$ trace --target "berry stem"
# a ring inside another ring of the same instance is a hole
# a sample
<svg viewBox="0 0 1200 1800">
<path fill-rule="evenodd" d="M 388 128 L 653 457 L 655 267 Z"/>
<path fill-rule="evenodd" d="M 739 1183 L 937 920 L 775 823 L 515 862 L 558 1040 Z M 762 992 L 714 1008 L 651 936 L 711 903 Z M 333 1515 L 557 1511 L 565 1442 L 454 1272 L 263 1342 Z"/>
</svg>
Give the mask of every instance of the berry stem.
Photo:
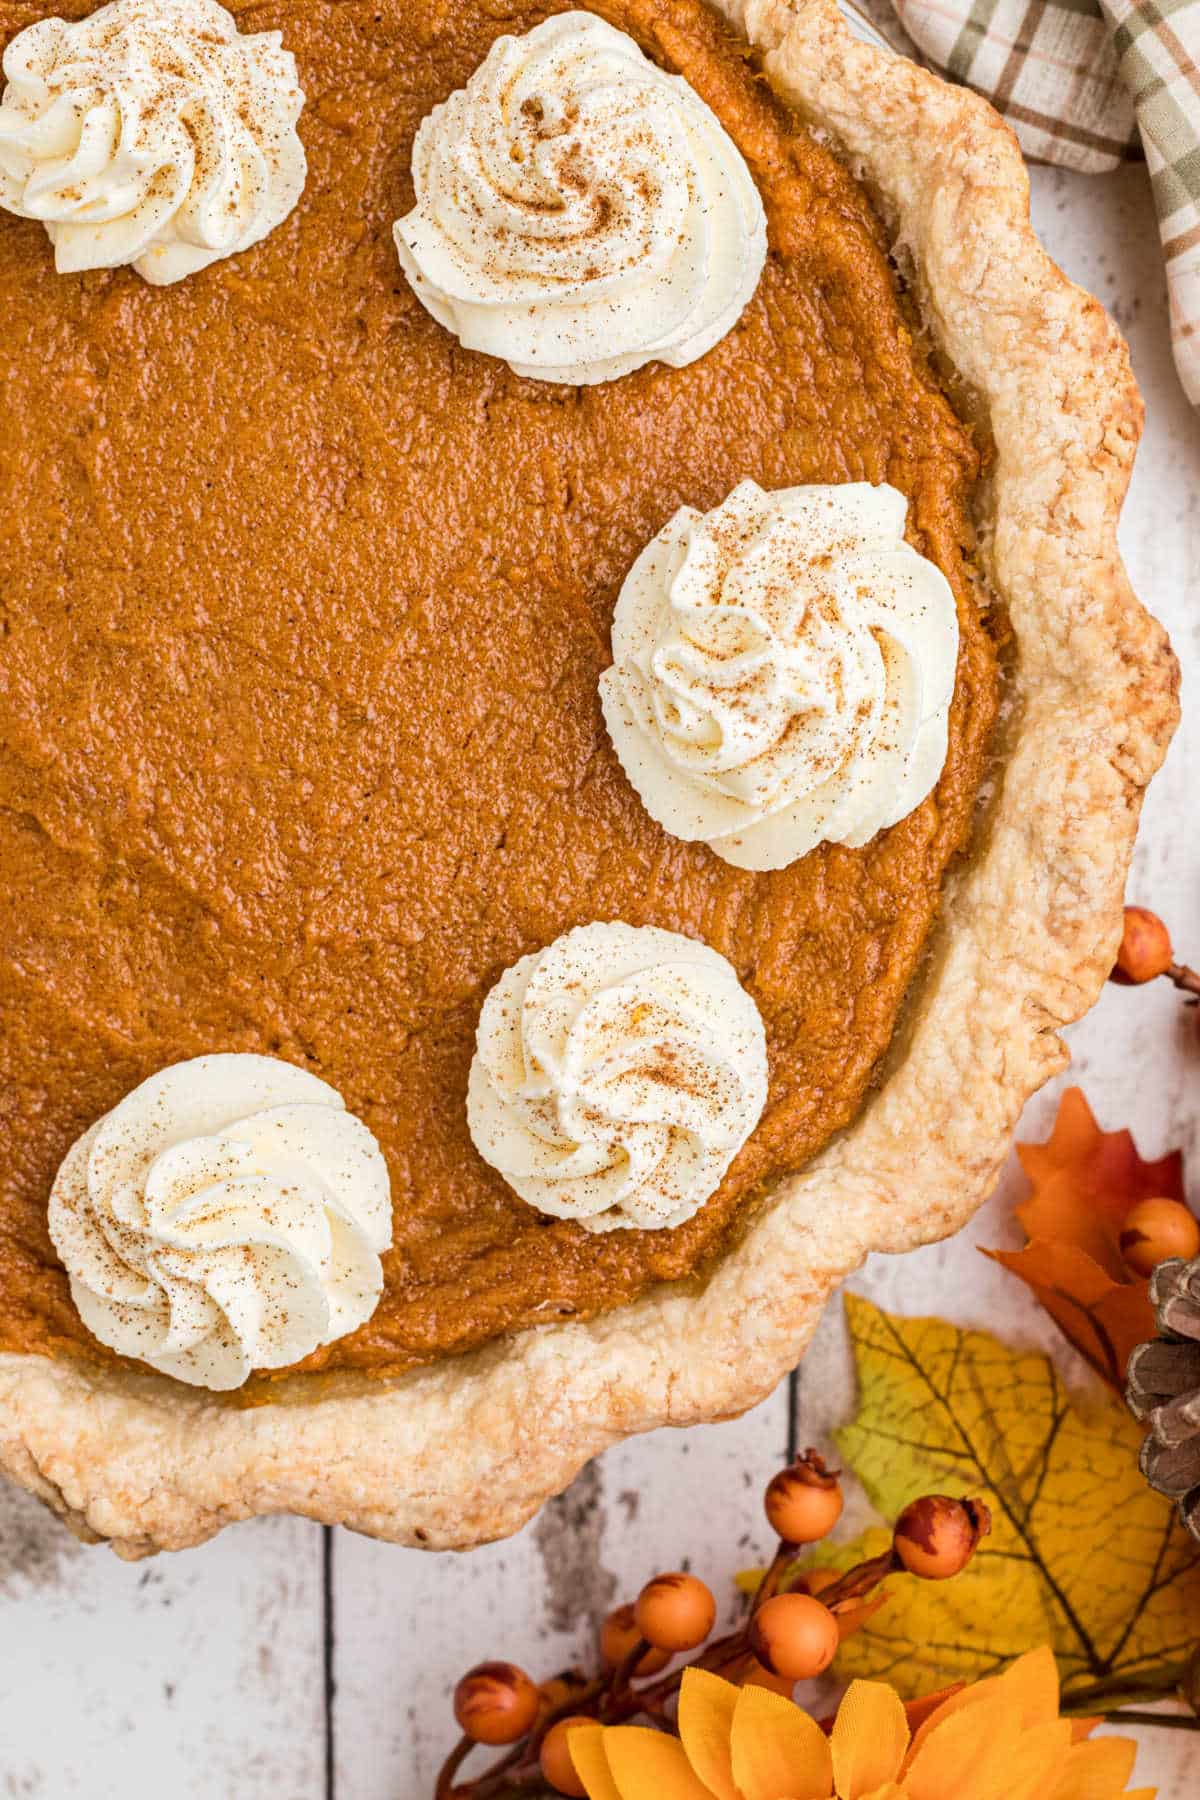
<svg viewBox="0 0 1200 1800">
<path fill-rule="evenodd" d="M 1146 1726 L 1200 1732 L 1200 1718 L 1185 1714 L 1162 1714 L 1134 1708 L 1118 1708 L 1103 1715 L 1106 1721 L 1120 1724 Z"/>
<path fill-rule="evenodd" d="M 451 1800 L 454 1794 L 453 1779 L 461 1765 L 474 1746 L 473 1740 L 464 1736 L 449 1754 L 439 1773 L 435 1789 L 435 1800 Z"/>
<path fill-rule="evenodd" d="M 639 1636 L 625 1657 L 612 1674 L 610 1681 L 611 1693 L 614 1699 L 629 1692 L 636 1671 L 642 1660 L 652 1648 L 647 1639 Z"/>
<path fill-rule="evenodd" d="M 1196 996 L 1200 996 L 1200 973 L 1188 966 L 1172 963 L 1165 972 L 1166 977 L 1180 990 Z"/>
<path fill-rule="evenodd" d="M 1061 1698 L 1061 1713 L 1090 1712 L 1096 1703 L 1122 1695 L 1145 1702 L 1177 1696 L 1188 1666 L 1182 1662 L 1142 1671 L 1135 1683 L 1127 1676 L 1114 1675 L 1064 1692 Z"/>
<path fill-rule="evenodd" d="M 536 1765 L 523 1772 L 497 1769 L 462 1788 L 451 1790 L 449 1800 L 494 1800 L 499 1796 L 545 1793 L 547 1785 Z"/>
<path fill-rule="evenodd" d="M 778 1592 L 790 1565 L 800 1552 L 800 1547 L 785 1540 L 781 1540 L 770 1565 L 766 1570 L 752 1601 L 749 1618 L 753 1617 L 766 1602 Z"/>
<path fill-rule="evenodd" d="M 864 1599 L 887 1577 L 903 1569 L 903 1565 L 891 1549 L 848 1570 L 831 1586 L 822 1590 L 819 1596 L 822 1604 L 832 1610 L 846 1602 Z"/>
</svg>

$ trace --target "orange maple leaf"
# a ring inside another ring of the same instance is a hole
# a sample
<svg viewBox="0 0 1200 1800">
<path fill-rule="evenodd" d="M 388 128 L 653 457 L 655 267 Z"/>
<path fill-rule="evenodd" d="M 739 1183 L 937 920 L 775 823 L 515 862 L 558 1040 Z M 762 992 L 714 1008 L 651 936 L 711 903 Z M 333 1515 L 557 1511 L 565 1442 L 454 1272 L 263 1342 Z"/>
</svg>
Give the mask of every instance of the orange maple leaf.
<svg viewBox="0 0 1200 1800">
<path fill-rule="evenodd" d="M 1106 1381 L 1121 1391 L 1128 1357 L 1135 1345 L 1155 1335 L 1155 1321 L 1148 1297 L 1148 1281 L 1133 1274 L 1122 1258 L 1118 1237 L 1127 1214 L 1138 1201 L 1155 1196 L 1184 1200 L 1182 1156 L 1178 1150 L 1153 1163 L 1140 1158 L 1129 1131 L 1102 1132 L 1080 1088 L 1065 1091 L 1050 1138 L 1045 1143 L 1017 1145 L 1017 1153 L 1034 1191 L 1014 1210 L 1030 1241 L 1020 1252 L 984 1251 L 1026 1282 L 1077 1349 Z"/>
</svg>

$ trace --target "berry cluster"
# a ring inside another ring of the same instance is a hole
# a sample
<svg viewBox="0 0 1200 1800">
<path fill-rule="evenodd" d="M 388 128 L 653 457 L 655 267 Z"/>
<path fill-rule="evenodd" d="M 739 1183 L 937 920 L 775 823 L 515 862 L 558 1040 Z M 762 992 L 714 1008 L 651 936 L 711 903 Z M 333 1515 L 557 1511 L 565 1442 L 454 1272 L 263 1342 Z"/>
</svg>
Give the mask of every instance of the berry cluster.
<svg viewBox="0 0 1200 1800">
<path fill-rule="evenodd" d="M 1125 906 L 1122 936 L 1110 980 L 1122 986 L 1139 986 L 1164 977 L 1186 996 L 1200 1031 L 1200 973 L 1176 960 L 1169 931 L 1160 917 L 1144 907 Z M 1134 1206 L 1124 1220 L 1118 1241 L 1122 1257 L 1133 1275 L 1148 1278 L 1159 1263 L 1172 1257 L 1190 1260 L 1200 1254 L 1200 1224 L 1188 1206 L 1171 1197 L 1147 1197 Z"/>
<path fill-rule="evenodd" d="M 763 1497 L 767 1518 L 779 1541 L 746 1617 L 732 1632 L 712 1638 L 718 1607 L 706 1583 L 686 1571 L 659 1574 L 646 1584 L 634 1603 L 620 1606 L 605 1619 L 599 1638 L 600 1673 L 591 1679 L 575 1669 L 539 1685 L 511 1662 L 483 1662 L 464 1675 L 455 1689 L 454 1712 L 463 1736 L 441 1769 L 435 1800 L 493 1800 L 543 1789 L 578 1800 L 585 1792 L 571 1761 L 567 1739 L 571 1729 L 584 1722 L 619 1723 L 641 1716 L 668 1730 L 684 1667 L 699 1666 L 737 1682 L 762 1684 L 790 1696 L 796 1682 L 818 1676 L 828 1668 L 842 1639 L 858 1628 L 883 1600 L 873 1593 L 888 1576 L 905 1571 L 925 1580 L 945 1580 L 963 1571 L 990 1525 L 989 1511 L 980 1501 L 929 1494 L 909 1503 L 896 1522 L 889 1550 L 842 1573 L 827 1569 L 796 1570 L 797 1552 L 825 1538 L 838 1522 L 844 1503 L 838 1474 L 812 1449 L 773 1477 Z M 505 1756 L 483 1775 L 456 1786 L 459 1768 L 476 1745 L 508 1748 Z M 690 1663 L 667 1669 L 680 1654 L 690 1656 Z"/>
</svg>

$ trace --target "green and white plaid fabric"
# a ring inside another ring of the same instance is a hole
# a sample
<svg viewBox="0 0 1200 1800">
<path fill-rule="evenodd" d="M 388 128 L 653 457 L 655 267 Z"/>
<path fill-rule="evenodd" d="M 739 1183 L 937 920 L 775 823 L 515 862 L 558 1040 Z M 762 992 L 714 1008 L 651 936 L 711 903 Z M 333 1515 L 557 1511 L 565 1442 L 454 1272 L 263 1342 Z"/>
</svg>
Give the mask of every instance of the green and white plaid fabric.
<svg viewBox="0 0 1200 1800">
<path fill-rule="evenodd" d="M 1200 404 L 1200 0 L 891 0 L 909 41 L 893 40 L 948 75 L 983 92 L 1012 125 L 1028 157 L 1088 173 L 1104 172 L 1142 149 L 1148 165 L 1163 245 L 1176 364 L 1189 400 Z M 879 4 L 867 5 L 880 24 Z"/>
</svg>

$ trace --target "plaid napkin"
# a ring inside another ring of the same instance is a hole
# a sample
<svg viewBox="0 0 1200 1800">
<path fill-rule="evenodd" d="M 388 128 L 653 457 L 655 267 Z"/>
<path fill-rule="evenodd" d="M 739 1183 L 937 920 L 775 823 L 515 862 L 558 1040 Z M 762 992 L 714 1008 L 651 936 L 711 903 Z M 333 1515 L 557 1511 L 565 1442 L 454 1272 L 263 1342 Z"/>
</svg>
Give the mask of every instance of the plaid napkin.
<svg viewBox="0 0 1200 1800">
<path fill-rule="evenodd" d="M 1008 120 L 1029 157 L 1088 173 L 1104 172 L 1143 149 L 1149 170 L 1165 259 L 1175 360 L 1188 400 L 1200 404 L 1200 0 L 891 0 L 906 33 L 922 57 L 946 75 L 982 91 Z"/>
</svg>

